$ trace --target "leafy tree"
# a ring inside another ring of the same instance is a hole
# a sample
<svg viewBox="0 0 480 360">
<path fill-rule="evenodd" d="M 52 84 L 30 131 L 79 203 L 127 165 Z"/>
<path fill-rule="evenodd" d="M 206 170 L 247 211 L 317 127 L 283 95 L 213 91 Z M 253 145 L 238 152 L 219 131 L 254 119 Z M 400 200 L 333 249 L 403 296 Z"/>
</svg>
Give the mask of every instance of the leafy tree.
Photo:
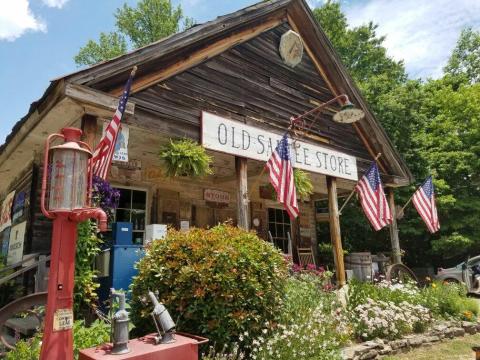
<svg viewBox="0 0 480 360">
<path fill-rule="evenodd" d="M 455 48 L 445 68 L 445 72 L 452 75 L 464 77 L 468 81 L 472 83 L 480 82 L 480 32 L 475 31 L 471 28 L 465 28 L 462 32 Z"/>
<path fill-rule="evenodd" d="M 115 12 L 117 30 L 109 33 L 101 33 L 98 42 L 91 40 L 81 49 L 74 59 L 77 65 L 92 65 L 99 62 L 104 61 L 125 53 L 130 49 L 135 49 L 149 44 L 177 32 L 181 29 L 188 28 L 194 24 L 192 19 L 184 16 L 181 6 L 174 7 L 169 0 L 140 0 L 136 7 L 131 7 L 125 4 Z"/>
<path fill-rule="evenodd" d="M 90 39 L 85 46 L 81 48 L 78 54 L 74 58 L 75 63 L 78 65 L 90 65 L 116 57 L 127 52 L 127 42 L 123 36 L 115 32 L 105 33 L 101 32 L 98 43 Z"/>
</svg>

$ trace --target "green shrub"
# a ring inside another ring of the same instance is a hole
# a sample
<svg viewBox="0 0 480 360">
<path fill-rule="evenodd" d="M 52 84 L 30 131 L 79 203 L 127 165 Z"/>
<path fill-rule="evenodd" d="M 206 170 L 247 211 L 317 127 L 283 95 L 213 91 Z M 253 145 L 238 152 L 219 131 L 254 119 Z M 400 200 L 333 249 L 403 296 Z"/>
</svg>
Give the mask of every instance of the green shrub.
<svg viewBox="0 0 480 360">
<path fill-rule="evenodd" d="M 463 319 L 471 321 L 475 320 L 479 313 L 478 303 L 475 299 L 467 298 L 466 288 L 461 284 L 440 283 L 435 282 L 428 286 L 422 290 L 422 299 L 423 305 L 429 308 L 436 316 L 445 318 L 452 317 L 456 319 Z"/>
<path fill-rule="evenodd" d="M 74 358 L 78 359 L 80 349 L 83 349 L 96 346 L 108 342 L 110 338 L 110 326 L 102 321 L 98 320 L 94 321 L 89 327 L 85 327 L 84 322 L 80 320 L 74 321 L 73 335 L 74 349 Z M 31 339 L 18 341 L 15 349 L 6 354 L 6 360 L 38 360 L 40 354 L 42 334 L 40 333 Z"/>
<path fill-rule="evenodd" d="M 208 337 L 218 350 L 224 345 L 235 342 L 241 334 L 247 331 L 254 335 L 259 334 L 264 323 L 275 321 L 278 317 L 287 275 L 286 264 L 279 252 L 273 246 L 257 237 L 253 232 L 249 232 L 227 225 L 220 225 L 210 229 L 192 229 L 186 233 L 170 229 L 166 239 L 153 241 L 146 251 L 146 255 L 137 265 L 139 272 L 132 285 L 132 318 L 137 328 L 144 333 L 154 328 L 150 315 L 151 306 L 145 306 L 140 299 L 145 297 L 149 290 L 159 291 L 159 301 L 164 303 L 175 321 L 179 330 Z"/>
</svg>

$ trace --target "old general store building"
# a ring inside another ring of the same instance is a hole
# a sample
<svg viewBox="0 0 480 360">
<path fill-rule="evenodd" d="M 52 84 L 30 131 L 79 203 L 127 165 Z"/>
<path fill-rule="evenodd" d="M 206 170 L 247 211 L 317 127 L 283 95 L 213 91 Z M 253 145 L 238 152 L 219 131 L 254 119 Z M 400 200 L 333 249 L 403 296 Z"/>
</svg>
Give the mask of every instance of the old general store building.
<svg viewBox="0 0 480 360">
<path fill-rule="evenodd" d="M 340 239 L 337 198 L 348 194 L 377 154 L 382 154 L 378 161 L 384 183 L 389 189 L 410 184 L 411 174 L 379 123 L 372 114 L 304 0 L 278 0 L 252 6 L 174 35 L 130 53 L 52 81 L 41 99 L 32 104 L 27 115 L 16 124 L 0 150 L 0 201 L 15 190 L 12 224 L 1 232 L 4 239 L 8 239 L 16 225 L 26 223 L 21 254 L 37 252 L 48 253 L 50 249 L 50 222 L 41 215 L 38 203 L 40 191 L 39 171 L 44 142 L 47 135 L 67 126 L 82 127 L 86 142 L 94 146 L 100 139 L 104 125 L 111 117 L 132 67 L 139 66 L 123 121 L 129 161 L 114 161 L 108 181 L 123 192 L 116 220 L 132 222 L 135 239 L 143 241 L 145 224 L 171 224 L 177 227 L 208 227 L 227 220 L 254 229 L 266 239 L 269 230 L 277 246 L 287 252 L 287 233 L 292 232 L 294 246 L 316 246 L 316 221 L 330 222 L 331 238 Z M 294 226 L 280 205 L 264 190 L 269 178 L 262 170 L 278 137 L 286 131 L 292 117 L 312 109 L 341 94 L 346 94 L 354 105 L 365 112 L 365 118 L 353 124 L 340 124 L 331 119 L 342 105 L 336 102 L 306 121 L 316 120 L 310 132 L 297 134 L 299 147 L 295 152 L 295 165 L 308 171 L 314 184 L 314 195 L 300 202 L 299 226 Z M 189 138 L 202 143 L 213 157 L 213 175 L 201 179 L 166 177 L 158 154 L 162 143 L 181 138 Z M 279 50 L 282 36 L 292 30 L 301 42 L 293 41 L 287 52 Z M 315 200 L 329 199 L 329 213 L 322 216 L 315 213 Z M 300 62 L 294 66 L 289 62 L 290 54 Z"/>
</svg>

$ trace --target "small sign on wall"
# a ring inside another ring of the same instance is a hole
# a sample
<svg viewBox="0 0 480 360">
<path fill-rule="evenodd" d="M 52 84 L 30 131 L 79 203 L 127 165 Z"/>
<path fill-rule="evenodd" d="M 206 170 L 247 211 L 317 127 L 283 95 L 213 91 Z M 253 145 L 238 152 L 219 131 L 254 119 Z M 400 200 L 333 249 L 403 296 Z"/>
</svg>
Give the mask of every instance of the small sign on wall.
<svg viewBox="0 0 480 360">
<path fill-rule="evenodd" d="M 122 162 L 129 162 L 128 153 L 129 133 L 129 129 L 128 125 L 122 123 L 120 126 L 120 129 L 118 133 L 113 156 L 112 160 Z M 108 125 L 107 121 L 103 125 L 103 133 L 105 133 L 106 128 Z"/>
<path fill-rule="evenodd" d="M 223 191 L 211 189 L 205 189 L 204 192 L 204 200 L 206 201 L 224 204 L 229 204 L 230 202 L 230 193 Z"/>
<path fill-rule="evenodd" d="M 2 204 L 0 215 L 0 232 L 11 225 L 12 223 L 11 214 L 13 202 L 14 201 L 15 191 L 13 191 L 7 195 Z"/>
<path fill-rule="evenodd" d="M 16 225 L 11 228 L 10 235 L 8 252 L 7 261 L 7 266 L 21 261 L 23 257 L 24 240 L 26 228 L 26 221 Z"/>
</svg>

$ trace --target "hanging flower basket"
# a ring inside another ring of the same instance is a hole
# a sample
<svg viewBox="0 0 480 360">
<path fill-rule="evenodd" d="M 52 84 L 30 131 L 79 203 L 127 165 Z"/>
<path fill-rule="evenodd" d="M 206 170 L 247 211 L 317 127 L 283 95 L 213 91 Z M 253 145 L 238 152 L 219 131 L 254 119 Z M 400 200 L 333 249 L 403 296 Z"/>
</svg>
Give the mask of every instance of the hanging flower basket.
<svg viewBox="0 0 480 360">
<path fill-rule="evenodd" d="M 166 175 L 170 177 L 186 176 L 191 177 L 202 177 L 214 173 L 210 167 L 213 158 L 207 154 L 204 148 L 195 142 L 188 139 L 182 139 L 182 140 L 171 141 L 160 149 L 159 158 L 164 161 Z"/>
</svg>

